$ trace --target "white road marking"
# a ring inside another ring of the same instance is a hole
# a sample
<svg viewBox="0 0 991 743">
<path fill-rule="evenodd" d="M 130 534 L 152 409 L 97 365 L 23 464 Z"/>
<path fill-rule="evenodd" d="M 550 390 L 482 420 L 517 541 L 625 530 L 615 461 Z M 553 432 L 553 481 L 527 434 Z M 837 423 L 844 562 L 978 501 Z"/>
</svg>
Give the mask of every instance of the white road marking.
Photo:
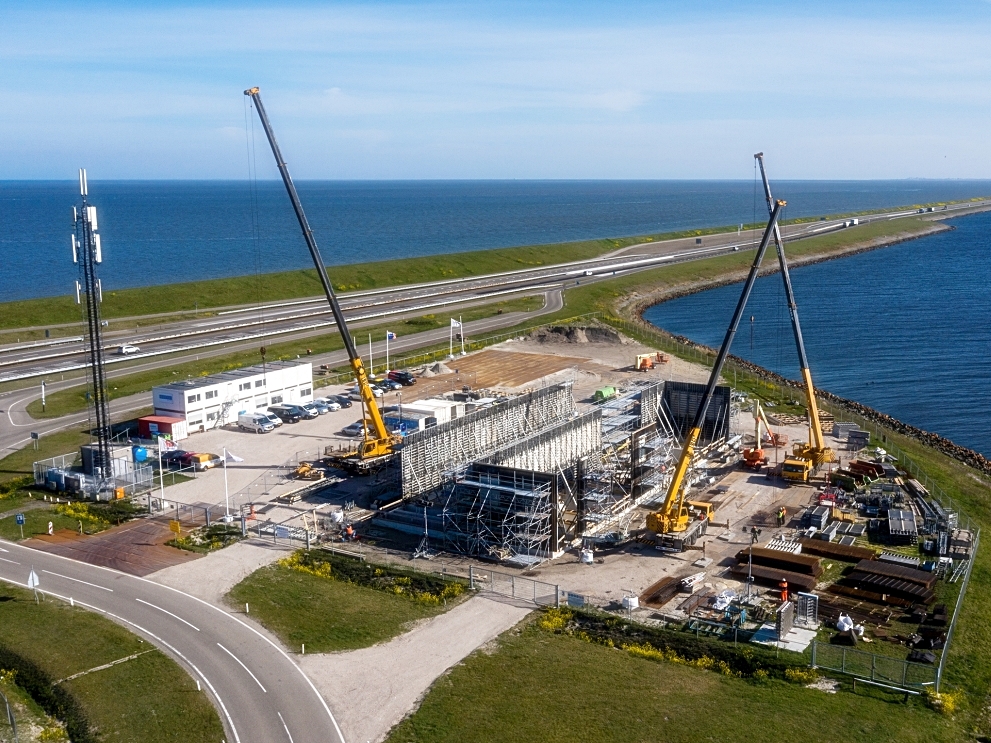
<svg viewBox="0 0 991 743">
<path fill-rule="evenodd" d="M 234 659 L 252 678 L 258 685 L 265 694 L 267 691 L 257 678 L 243 662 L 239 659 L 228 649 L 220 643 L 218 641 L 217 645 Z"/>
<path fill-rule="evenodd" d="M 290 743 L 294 743 L 293 739 L 285 722 L 280 712 L 277 712 L 279 718 L 282 723 L 290 742 Z"/>
<path fill-rule="evenodd" d="M 9 553 L 9 550 L 3 549 L 5 548 L 0 548 L 0 552 Z"/>
<path fill-rule="evenodd" d="M 43 569 L 42 572 L 51 575 L 72 581 L 80 583 L 103 590 L 113 593 L 113 589 L 88 582 L 80 579 L 74 578 Z"/>
<path fill-rule="evenodd" d="M 167 614 L 189 626 L 196 631 L 199 632 L 199 628 L 175 614 L 165 609 L 138 598 L 134 600 Z"/>
<path fill-rule="evenodd" d="M 2 561 L 16 565 L 20 565 L 21 563 L 11 560 L 3 558 L 0 558 Z"/>
</svg>

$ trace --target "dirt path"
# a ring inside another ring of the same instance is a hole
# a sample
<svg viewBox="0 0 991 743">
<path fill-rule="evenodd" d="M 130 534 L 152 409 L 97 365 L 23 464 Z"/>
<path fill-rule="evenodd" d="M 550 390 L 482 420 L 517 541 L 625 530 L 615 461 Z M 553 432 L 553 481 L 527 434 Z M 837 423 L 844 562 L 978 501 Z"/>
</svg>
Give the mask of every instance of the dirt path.
<svg viewBox="0 0 991 743">
<path fill-rule="evenodd" d="M 518 623 L 532 610 L 533 606 L 510 602 L 507 598 L 478 595 L 448 612 L 418 626 L 411 631 L 386 643 L 353 652 L 298 657 L 300 664 L 338 714 L 346 740 L 356 743 L 380 742 L 393 726 L 415 709 L 422 697 L 436 679 L 475 650 Z"/>
</svg>

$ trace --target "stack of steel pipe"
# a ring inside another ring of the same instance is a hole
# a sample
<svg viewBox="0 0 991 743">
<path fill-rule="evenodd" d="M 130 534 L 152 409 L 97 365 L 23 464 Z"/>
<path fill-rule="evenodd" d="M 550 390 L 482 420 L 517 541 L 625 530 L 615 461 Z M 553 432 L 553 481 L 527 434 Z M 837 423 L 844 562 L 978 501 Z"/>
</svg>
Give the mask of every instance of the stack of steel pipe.
<svg viewBox="0 0 991 743">
<path fill-rule="evenodd" d="M 870 561 L 875 559 L 875 552 L 871 549 L 812 539 L 800 539 L 803 553 L 807 553 L 844 561 Z"/>
<path fill-rule="evenodd" d="M 745 580 L 749 573 L 756 581 L 776 588 L 782 581 L 787 581 L 790 592 L 797 590 L 807 592 L 811 591 L 816 585 L 816 577 L 804 574 L 755 564 L 751 566 L 745 562 L 734 565 L 731 569 L 731 573 L 738 578 Z"/>
<path fill-rule="evenodd" d="M 752 558 L 753 564 L 799 573 L 816 577 L 822 574 L 821 560 L 817 557 L 804 554 L 794 554 L 782 551 L 758 547 L 753 547 L 740 550 L 736 556 L 738 563 L 745 564 Z"/>
</svg>

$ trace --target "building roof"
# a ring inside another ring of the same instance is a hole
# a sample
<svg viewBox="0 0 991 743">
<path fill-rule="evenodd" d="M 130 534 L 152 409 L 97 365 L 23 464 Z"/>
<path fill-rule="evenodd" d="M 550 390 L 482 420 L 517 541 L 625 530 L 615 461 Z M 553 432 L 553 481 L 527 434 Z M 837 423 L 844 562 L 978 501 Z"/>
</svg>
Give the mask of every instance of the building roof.
<svg viewBox="0 0 991 743">
<path fill-rule="evenodd" d="M 261 376 L 270 372 L 301 366 L 311 366 L 310 362 L 294 361 L 274 361 L 261 365 L 255 365 L 202 377 L 197 377 L 157 386 L 153 389 L 165 389 L 185 392 L 197 389 L 214 386 L 220 384 Z"/>
</svg>

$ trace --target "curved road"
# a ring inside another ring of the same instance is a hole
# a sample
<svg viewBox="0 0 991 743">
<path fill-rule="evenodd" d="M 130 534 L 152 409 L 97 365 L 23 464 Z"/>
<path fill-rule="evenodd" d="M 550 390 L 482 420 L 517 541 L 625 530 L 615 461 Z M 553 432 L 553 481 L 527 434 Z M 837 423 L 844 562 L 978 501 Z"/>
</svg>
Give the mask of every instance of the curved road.
<svg viewBox="0 0 991 743">
<path fill-rule="evenodd" d="M 39 591 L 100 613 L 145 638 L 182 665 L 200 683 L 220 713 L 229 743 L 344 743 L 343 735 L 326 702 L 296 663 L 274 640 L 234 615 L 183 592 L 144 579 L 0 540 L 0 579 L 25 588 L 30 569 L 34 569 L 40 580 Z"/>
</svg>

